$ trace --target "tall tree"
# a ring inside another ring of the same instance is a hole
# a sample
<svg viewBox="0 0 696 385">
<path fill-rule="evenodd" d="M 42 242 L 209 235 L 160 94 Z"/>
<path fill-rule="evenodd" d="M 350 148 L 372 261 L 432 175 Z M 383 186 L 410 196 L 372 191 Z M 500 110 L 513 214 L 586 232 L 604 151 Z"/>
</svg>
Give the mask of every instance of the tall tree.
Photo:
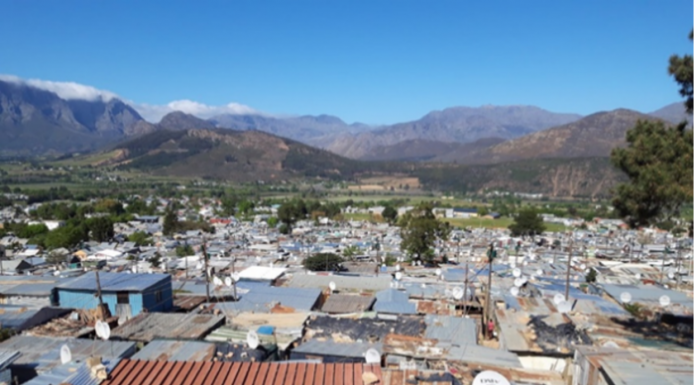
<svg viewBox="0 0 696 385">
<path fill-rule="evenodd" d="M 692 55 L 685 55 L 681 57 L 677 55 L 672 55 L 669 60 L 669 65 L 668 70 L 670 75 L 674 76 L 675 81 L 681 86 L 680 91 L 681 96 L 687 98 L 685 105 L 687 113 L 693 113 L 693 59 Z M 693 42 L 693 28 L 688 38 Z"/>
<path fill-rule="evenodd" d="M 521 209 L 514 219 L 514 223 L 509 226 L 512 236 L 518 237 L 521 236 L 534 236 L 543 233 L 545 230 L 545 226 L 543 222 L 543 219 L 535 208 L 530 207 L 528 208 Z"/>
<path fill-rule="evenodd" d="M 171 235 L 177 231 L 178 223 L 178 217 L 171 208 L 168 208 L 165 214 L 163 221 L 163 235 Z"/>
<path fill-rule="evenodd" d="M 628 147 L 613 149 L 611 156 L 612 163 L 627 175 L 629 182 L 618 185 L 614 190 L 613 204 L 618 214 L 632 227 L 678 222 L 683 206 L 693 200 L 693 132 L 684 122 L 674 127 L 670 127 L 661 122 L 639 121 L 626 135 Z M 668 70 L 681 87 L 679 93 L 686 98 L 685 105 L 687 113 L 693 113 L 693 57 L 689 55 L 681 56 L 673 55 L 669 60 Z M 689 37 L 693 42 L 693 29 Z"/>
<path fill-rule="evenodd" d="M 392 206 L 388 204 L 383 210 L 381 214 L 382 216 L 388 223 L 393 224 L 396 220 L 398 213 L 396 209 Z"/>
<path fill-rule="evenodd" d="M 401 227 L 401 249 L 413 258 L 420 259 L 431 262 L 434 256 L 433 249 L 435 242 L 439 239 L 444 239 L 448 238 L 451 230 L 448 223 L 441 222 L 436 219 L 433 213 L 433 205 L 423 202 L 412 210 L 402 216 L 399 224 Z"/>
</svg>

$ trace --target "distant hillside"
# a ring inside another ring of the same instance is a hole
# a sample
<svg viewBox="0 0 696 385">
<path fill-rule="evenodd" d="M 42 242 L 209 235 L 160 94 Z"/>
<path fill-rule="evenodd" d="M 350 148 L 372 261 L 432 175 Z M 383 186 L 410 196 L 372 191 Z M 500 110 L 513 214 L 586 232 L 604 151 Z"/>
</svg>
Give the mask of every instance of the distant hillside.
<svg viewBox="0 0 696 385">
<path fill-rule="evenodd" d="M 326 151 L 310 147 L 295 141 L 258 131 L 242 131 L 219 129 L 191 129 L 177 131 L 159 130 L 116 146 L 113 157 L 103 164 L 125 168 L 135 169 L 156 175 L 209 178 L 243 181 L 263 180 L 274 181 L 303 177 L 317 177 L 333 179 L 350 179 L 357 175 L 398 169 L 402 165 L 377 164 L 346 159 Z"/>
<path fill-rule="evenodd" d="M 568 124 L 537 132 L 483 149 L 461 155 L 457 160 L 462 163 L 471 164 L 488 164 L 505 162 L 524 159 L 608 157 L 613 148 L 624 145 L 626 132 L 640 119 L 649 120 L 657 120 L 657 118 L 634 111 L 623 109 L 619 109 L 609 112 L 602 112 L 590 115 L 578 121 Z"/>
<path fill-rule="evenodd" d="M 106 100 L 66 100 L 51 92 L 19 83 L 7 81 L 0 81 L 0 152 L 8 154 L 41 155 L 45 153 L 60 153 L 78 151 L 89 151 L 124 137 L 141 134 L 144 127 L 136 124 L 143 120 L 135 110 L 117 98 Z"/>
<path fill-rule="evenodd" d="M 323 147 L 333 152 L 352 158 L 368 158 L 379 157 L 382 149 L 405 141 L 421 139 L 438 143 L 469 143 L 480 139 L 495 137 L 506 139 L 516 138 L 529 133 L 578 120 L 582 116 L 574 114 L 562 114 L 550 112 L 533 106 L 486 106 L 478 108 L 455 107 L 433 112 L 416 121 L 396 124 L 356 135 L 342 135 Z"/>
<path fill-rule="evenodd" d="M 483 138 L 471 143 L 441 142 L 422 139 L 415 139 L 403 141 L 393 145 L 377 147 L 371 150 L 369 154 L 361 159 L 368 160 L 421 161 L 442 161 L 446 162 L 458 159 L 461 155 L 481 150 L 505 141 L 505 139 L 499 138 Z"/>
<path fill-rule="evenodd" d="M 682 121 L 687 120 L 693 127 L 693 115 L 686 113 L 685 106 L 683 102 L 676 102 L 659 109 L 653 112 L 649 113 L 649 115 L 669 122 L 675 124 L 681 123 Z"/>
</svg>

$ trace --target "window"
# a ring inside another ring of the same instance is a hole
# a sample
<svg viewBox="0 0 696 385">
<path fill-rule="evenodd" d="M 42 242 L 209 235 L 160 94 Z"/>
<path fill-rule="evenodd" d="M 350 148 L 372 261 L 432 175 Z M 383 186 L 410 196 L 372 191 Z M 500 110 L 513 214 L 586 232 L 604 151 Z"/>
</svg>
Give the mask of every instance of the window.
<svg viewBox="0 0 696 385">
<path fill-rule="evenodd" d="M 117 304 L 129 304 L 129 293 L 124 291 L 120 292 L 117 292 Z"/>
<path fill-rule="evenodd" d="M 162 300 L 162 292 L 161 290 L 157 290 L 156 292 L 155 290 L 155 295 L 156 303 L 160 303 Z"/>
</svg>

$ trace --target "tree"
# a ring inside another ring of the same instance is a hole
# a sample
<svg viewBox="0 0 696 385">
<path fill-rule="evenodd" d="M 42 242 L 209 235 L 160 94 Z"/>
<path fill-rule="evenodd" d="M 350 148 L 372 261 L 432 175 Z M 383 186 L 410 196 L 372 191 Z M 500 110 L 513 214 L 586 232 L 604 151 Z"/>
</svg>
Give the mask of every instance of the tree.
<svg viewBox="0 0 696 385">
<path fill-rule="evenodd" d="M 389 223 L 391 224 L 395 223 L 397 218 L 398 214 L 397 210 L 392 206 L 391 205 L 387 205 L 383 210 L 381 214 L 384 219 Z"/>
<path fill-rule="evenodd" d="M 167 209 L 164 217 L 163 224 L 163 234 L 169 236 L 176 232 L 178 227 L 178 218 L 172 209 Z"/>
<path fill-rule="evenodd" d="M 613 149 L 611 156 L 612 163 L 628 177 L 628 182 L 617 186 L 614 190 L 613 204 L 616 212 L 633 228 L 646 225 L 668 224 L 673 225 L 678 219 L 685 204 L 693 200 L 693 131 L 688 129 L 686 121 L 674 127 L 668 127 L 662 122 L 638 121 L 636 126 L 626 133 L 628 147 Z M 687 113 L 693 113 L 693 58 L 690 54 L 680 57 L 673 55 L 669 60 L 668 71 L 681 86 L 680 94 L 687 98 L 685 105 Z M 689 37 L 693 42 L 693 29 Z"/>
<path fill-rule="evenodd" d="M 89 219 L 86 223 L 86 225 L 89 230 L 91 234 L 92 239 L 99 242 L 104 242 L 110 240 L 114 235 L 113 223 L 111 219 L 107 217 L 96 217 Z"/>
<path fill-rule="evenodd" d="M 336 254 L 332 253 L 319 253 L 304 259 L 304 266 L 307 270 L 314 271 L 338 271 L 341 269 L 340 265 L 343 261 L 343 258 Z"/>
<path fill-rule="evenodd" d="M 545 231 L 545 226 L 543 222 L 543 219 L 535 208 L 529 207 L 520 210 L 518 214 L 514 218 L 514 223 L 509 226 L 509 229 L 514 237 L 525 236 L 532 236 L 540 234 Z"/>
<path fill-rule="evenodd" d="M 135 243 L 137 247 L 138 246 L 141 246 L 148 245 L 152 243 L 152 241 L 149 236 L 146 233 L 139 231 L 132 233 L 129 237 L 128 235 L 128 240 Z"/>
<path fill-rule="evenodd" d="M 675 81 L 681 86 L 680 91 L 681 96 L 687 98 L 685 105 L 687 113 L 691 114 L 693 110 L 693 59 L 692 55 L 685 55 L 681 57 L 677 55 L 672 55 L 669 60 L 669 64 L 668 71 L 670 75 L 674 76 Z M 688 38 L 693 42 L 693 28 Z"/>
<path fill-rule="evenodd" d="M 477 214 L 479 217 L 483 217 L 487 215 L 488 213 L 488 209 L 484 206 L 479 206 L 477 209 Z"/>
<path fill-rule="evenodd" d="M 277 217 L 269 217 L 267 221 L 268 226 L 272 228 L 274 228 L 278 225 L 279 221 Z"/>
<path fill-rule="evenodd" d="M 593 268 L 590 268 L 590 271 L 586 274 L 585 278 L 587 283 L 592 283 L 596 282 L 597 275 L 597 271 Z"/>
<path fill-rule="evenodd" d="M 415 208 L 402 216 L 400 221 L 401 233 L 401 250 L 405 252 L 413 258 L 426 260 L 431 263 L 434 257 L 432 248 L 438 239 L 447 239 L 451 230 L 448 223 L 438 221 L 432 212 L 433 208 L 431 204 L 423 202 Z"/>
<path fill-rule="evenodd" d="M 185 244 L 187 245 L 179 246 L 176 249 L 176 255 L 179 257 L 184 257 L 194 255 L 195 253 L 191 245 Z"/>
<path fill-rule="evenodd" d="M 354 257 L 358 254 L 358 250 L 359 251 L 357 247 L 353 245 L 350 245 L 344 249 L 343 252 L 343 256 L 347 259 L 352 261 Z"/>
<path fill-rule="evenodd" d="M 157 251 L 153 256 L 148 259 L 148 261 L 153 267 L 158 268 L 160 267 L 161 263 L 161 256 Z"/>
</svg>

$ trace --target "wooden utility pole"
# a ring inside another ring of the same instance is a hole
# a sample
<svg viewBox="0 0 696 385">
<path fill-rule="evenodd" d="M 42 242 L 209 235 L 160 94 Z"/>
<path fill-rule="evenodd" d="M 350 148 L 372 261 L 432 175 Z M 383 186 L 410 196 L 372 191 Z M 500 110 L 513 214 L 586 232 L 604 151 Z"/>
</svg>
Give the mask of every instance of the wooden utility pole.
<svg viewBox="0 0 696 385">
<path fill-rule="evenodd" d="M 96 281 L 97 287 L 97 295 L 99 299 L 99 302 L 100 306 L 103 306 L 103 301 L 101 289 L 99 274 L 99 270 L 95 270 Z"/>
<path fill-rule="evenodd" d="M 565 296 L 565 300 L 568 302 L 569 298 L 570 274 L 573 249 L 573 244 L 574 240 L 573 238 L 573 234 L 571 231 L 570 235 L 570 239 L 568 255 L 567 270 L 566 279 Z"/>
<path fill-rule="evenodd" d="M 491 243 L 487 254 L 488 258 L 488 286 L 486 294 L 485 308 L 484 317 L 484 327 L 486 331 L 486 337 L 489 338 L 491 337 L 489 333 L 488 326 L 489 321 L 490 317 L 490 296 L 492 288 L 492 262 L 496 255 L 493 242 Z"/>
<path fill-rule="evenodd" d="M 465 264 L 466 262 L 465 271 L 465 277 L 464 294 L 464 298 L 463 296 L 464 302 L 463 314 L 465 317 L 468 313 L 468 282 L 469 284 L 468 275 L 469 271 L 468 260 L 468 255 L 467 253 Z"/>
<path fill-rule="evenodd" d="M 210 303 L 210 292 L 209 288 L 210 280 L 210 276 L 208 268 L 208 259 L 206 247 L 206 239 L 204 235 L 203 240 L 202 250 L 204 259 L 204 265 L 206 280 L 206 291 L 207 303 Z"/>
</svg>

